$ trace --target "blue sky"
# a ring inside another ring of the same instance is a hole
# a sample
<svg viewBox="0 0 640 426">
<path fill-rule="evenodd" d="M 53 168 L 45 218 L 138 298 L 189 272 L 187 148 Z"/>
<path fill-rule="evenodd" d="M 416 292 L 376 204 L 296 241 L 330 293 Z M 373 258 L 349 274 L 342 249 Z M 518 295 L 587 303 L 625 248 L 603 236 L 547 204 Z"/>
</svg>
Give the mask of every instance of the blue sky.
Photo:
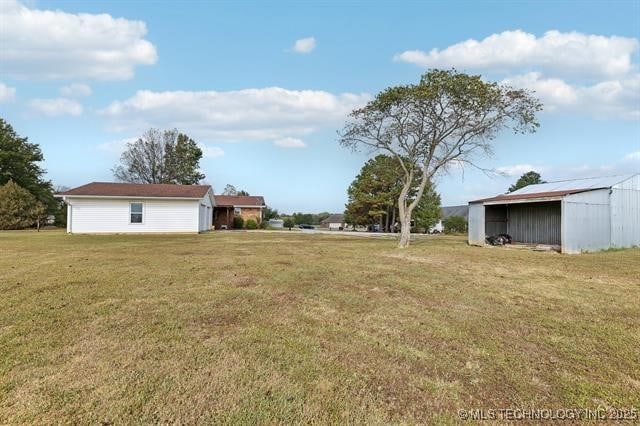
<svg viewBox="0 0 640 426">
<path fill-rule="evenodd" d="M 75 186 L 92 181 L 111 181 L 111 171 L 126 141 L 139 136 L 147 127 L 178 128 L 200 142 L 206 155 L 200 165 L 217 192 L 229 182 L 254 194 L 264 195 L 268 203 L 282 211 L 343 211 L 347 188 L 367 157 L 339 147 L 336 136 L 348 112 L 387 86 L 414 82 L 430 67 L 450 68 L 482 74 L 484 78 L 534 90 L 546 106 L 536 135 L 501 135 L 495 142 L 495 155 L 480 162 L 483 167 L 499 170 L 505 175 L 488 176 L 475 170 L 455 171 L 436 180 L 444 205 L 462 204 L 472 199 L 501 193 L 522 173 L 533 167 L 548 180 L 637 172 L 640 168 L 640 2 L 321 2 L 134 2 L 26 1 L 0 0 L 0 113 L 20 134 L 41 145 L 49 178 L 57 185 Z"/>
</svg>

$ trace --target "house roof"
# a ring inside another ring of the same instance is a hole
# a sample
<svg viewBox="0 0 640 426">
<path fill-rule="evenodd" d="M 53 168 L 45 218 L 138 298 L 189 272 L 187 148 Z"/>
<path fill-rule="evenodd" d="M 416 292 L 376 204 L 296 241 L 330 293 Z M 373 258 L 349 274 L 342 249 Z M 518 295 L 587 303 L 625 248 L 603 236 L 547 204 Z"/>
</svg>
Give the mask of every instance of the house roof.
<svg viewBox="0 0 640 426">
<path fill-rule="evenodd" d="M 344 223 L 345 221 L 344 214 L 331 214 L 331 215 L 322 221 L 321 222 L 322 224 L 335 223 Z"/>
<path fill-rule="evenodd" d="M 503 201 L 524 200 L 538 198 L 543 198 L 560 197 L 572 194 L 594 190 L 610 188 L 615 185 L 625 181 L 634 176 L 633 174 L 630 175 L 620 175 L 601 177 L 579 179 L 555 181 L 541 184 L 528 185 L 513 192 L 492 197 L 471 201 L 471 203 Z"/>
<path fill-rule="evenodd" d="M 266 205 L 263 196 L 243 196 L 221 195 L 214 195 L 216 206 L 223 207 L 246 206 L 264 207 Z"/>
<path fill-rule="evenodd" d="M 211 187 L 208 185 L 188 185 L 166 184 L 148 184 L 126 183 L 98 182 L 94 182 L 56 194 L 62 196 L 85 196 L 108 197 L 125 197 L 158 198 L 190 198 L 199 199 L 204 197 Z"/>
<path fill-rule="evenodd" d="M 447 206 L 441 207 L 441 215 L 443 219 L 453 216 L 460 216 L 468 219 L 468 205 L 460 205 L 458 206 Z"/>
</svg>

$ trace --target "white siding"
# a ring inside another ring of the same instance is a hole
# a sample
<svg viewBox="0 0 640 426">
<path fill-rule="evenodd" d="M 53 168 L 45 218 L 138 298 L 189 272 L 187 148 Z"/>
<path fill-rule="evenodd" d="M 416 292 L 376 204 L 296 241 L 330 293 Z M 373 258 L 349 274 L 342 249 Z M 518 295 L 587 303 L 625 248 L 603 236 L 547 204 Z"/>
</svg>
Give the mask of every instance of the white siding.
<svg viewBox="0 0 640 426">
<path fill-rule="evenodd" d="M 71 221 L 67 231 L 74 233 L 151 233 L 180 232 L 199 232 L 199 206 L 202 200 L 150 199 L 133 199 L 77 198 L 68 197 Z M 143 202 L 143 223 L 130 223 L 130 202 Z"/>
<path fill-rule="evenodd" d="M 562 253 L 580 253 L 586 251 L 594 251 L 609 248 L 611 240 L 611 224 L 609 198 L 609 189 L 602 189 L 565 196 L 562 201 Z"/>
<path fill-rule="evenodd" d="M 636 175 L 612 187 L 610 199 L 611 205 L 611 245 L 614 247 L 623 247 L 640 246 L 640 175 Z"/>
<path fill-rule="evenodd" d="M 485 245 L 485 207 L 483 203 L 475 203 L 469 205 L 468 232 L 468 243 L 472 245 Z"/>
</svg>

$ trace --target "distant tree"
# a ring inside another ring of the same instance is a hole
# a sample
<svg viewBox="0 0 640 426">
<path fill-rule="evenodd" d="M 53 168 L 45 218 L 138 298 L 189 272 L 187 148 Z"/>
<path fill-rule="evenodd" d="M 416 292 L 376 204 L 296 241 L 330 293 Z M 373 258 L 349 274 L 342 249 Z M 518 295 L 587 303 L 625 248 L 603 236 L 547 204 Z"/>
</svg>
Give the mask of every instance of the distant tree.
<svg viewBox="0 0 640 426">
<path fill-rule="evenodd" d="M 295 223 L 292 217 L 283 217 L 283 226 L 286 228 L 293 228 L 295 225 Z"/>
<path fill-rule="evenodd" d="M 385 89 L 366 105 L 353 111 L 348 122 L 340 133 L 340 143 L 355 150 L 360 148 L 385 152 L 397 159 L 403 171 L 403 186 L 398 196 L 399 216 L 401 225 L 400 248 L 408 247 L 410 240 L 411 217 L 426 189 L 437 173 L 445 171 L 453 165 L 473 164 L 476 155 L 490 155 L 492 146 L 491 142 L 502 130 L 509 128 L 517 133 L 534 132 L 537 128 L 536 114 L 543 106 L 525 90 L 519 90 L 483 80 L 480 76 L 472 76 L 452 70 L 431 70 L 423 75 L 418 84 L 397 86 Z M 415 197 L 408 198 L 418 172 L 421 176 Z"/>
<path fill-rule="evenodd" d="M 45 160 L 38 144 L 29 143 L 28 138 L 19 136 L 8 122 L 0 117 L 0 185 L 6 185 L 10 180 L 33 195 L 38 201 L 46 206 L 47 211 L 53 214 L 56 210 L 57 203 L 53 196 L 51 182 L 44 179 L 45 170 L 40 167 L 39 163 Z"/>
<path fill-rule="evenodd" d="M 57 210 L 53 213 L 55 220 L 55 225 L 61 227 L 66 226 L 67 214 L 67 205 L 61 198 L 57 198 Z M 68 186 L 59 185 L 55 187 L 54 193 L 59 193 L 64 192 L 70 189 Z"/>
<path fill-rule="evenodd" d="M 540 174 L 534 171 L 530 171 L 523 174 L 517 181 L 517 182 L 509 187 L 508 192 L 513 192 L 519 189 L 529 185 L 546 183 L 546 181 L 542 180 Z"/>
<path fill-rule="evenodd" d="M 314 219 L 314 223 L 319 224 L 330 216 L 331 216 L 331 213 L 327 212 L 319 212 Z"/>
<path fill-rule="evenodd" d="M 238 194 L 238 192 L 235 186 L 230 184 L 227 184 L 224 189 L 221 195 L 234 196 Z"/>
<path fill-rule="evenodd" d="M 237 196 L 248 196 L 250 195 L 247 191 L 243 190 L 238 190 L 235 186 L 231 184 L 227 184 L 224 189 L 222 195 Z"/>
<path fill-rule="evenodd" d="M 10 181 L 0 187 L 0 229 L 22 229 L 30 227 L 35 224 L 39 227 L 42 220 L 45 216 L 46 210 L 44 204 L 37 200 L 37 198 L 27 190 L 21 187 L 13 181 Z"/>
<path fill-rule="evenodd" d="M 451 216 L 443 220 L 444 232 L 449 234 L 456 233 L 463 233 L 467 232 L 467 221 L 464 217 L 460 216 Z"/>
<path fill-rule="evenodd" d="M 175 142 L 167 145 L 166 150 L 166 171 L 170 183 L 184 184 L 185 185 L 197 184 L 206 177 L 199 169 L 199 162 L 203 155 L 202 151 L 194 140 L 182 133 L 178 133 Z"/>
<path fill-rule="evenodd" d="M 374 223 L 380 223 L 387 232 L 396 221 L 397 198 L 402 188 L 402 178 L 404 174 L 398 161 L 394 158 L 381 154 L 367 161 L 347 190 L 348 200 L 345 210 L 347 223 L 357 225 L 368 225 Z"/>
<path fill-rule="evenodd" d="M 422 197 L 414 210 L 414 216 L 415 226 L 427 230 L 435 225 L 441 217 L 441 199 L 439 194 L 434 189 L 432 185 L 430 185 L 424 192 Z"/>
<path fill-rule="evenodd" d="M 279 218 L 279 214 L 277 209 L 273 209 L 269 206 L 265 206 L 263 209 L 263 221 L 267 221 L 271 219 Z"/>
<path fill-rule="evenodd" d="M 399 162 L 395 158 L 381 154 L 367 161 L 356 178 L 348 188 L 348 202 L 345 209 L 347 223 L 357 225 L 367 225 L 378 222 L 385 231 L 390 232 L 394 229 L 396 221 L 399 216 L 398 197 L 402 190 L 404 174 Z M 430 183 L 427 188 L 423 191 L 423 195 L 414 212 L 416 226 L 429 227 L 438 220 L 440 208 L 440 198 Z M 414 178 L 414 182 L 407 195 L 407 199 L 412 199 L 416 196 L 420 183 L 421 173 L 417 172 Z"/>
<path fill-rule="evenodd" d="M 292 215 L 293 220 L 296 225 L 305 224 L 312 224 L 313 222 L 313 215 L 308 213 L 304 213 L 298 212 Z"/>
<path fill-rule="evenodd" d="M 118 181 L 137 183 L 168 183 L 189 185 L 196 184 L 206 176 L 199 171 L 199 162 L 203 155 L 202 150 L 198 147 L 196 142 L 186 135 L 179 133 L 176 129 L 162 131 L 152 128 L 147 131 L 138 139 L 134 142 L 128 143 L 126 151 L 121 155 L 120 164 L 115 166 L 113 170 L 114 176 Z"/>
</svg>

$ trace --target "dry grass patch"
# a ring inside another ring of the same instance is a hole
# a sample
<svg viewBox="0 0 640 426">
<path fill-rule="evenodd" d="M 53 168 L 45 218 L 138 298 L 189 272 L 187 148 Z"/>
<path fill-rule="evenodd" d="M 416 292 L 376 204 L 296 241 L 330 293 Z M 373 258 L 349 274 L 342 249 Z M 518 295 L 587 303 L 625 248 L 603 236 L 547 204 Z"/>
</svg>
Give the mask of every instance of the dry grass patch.
<svg viewBox="0 0 640 426">
<path fill-rule="evenodd" d="M 68 236 L 60 232 L 0 232 L 0 423 L 120 423 L 155 422 L 202 423 L 321 423 L 456 422 L 459 408 L 497 408 L 640 407 L 640 249 L 571 256 L 552 253 L 469 247 L 458 237 L 431 237 L 418 240 L 407 251 L 397 251 L 394 241 L 293 233 L 213 233 L 205 235 Z"/>
</svg>

